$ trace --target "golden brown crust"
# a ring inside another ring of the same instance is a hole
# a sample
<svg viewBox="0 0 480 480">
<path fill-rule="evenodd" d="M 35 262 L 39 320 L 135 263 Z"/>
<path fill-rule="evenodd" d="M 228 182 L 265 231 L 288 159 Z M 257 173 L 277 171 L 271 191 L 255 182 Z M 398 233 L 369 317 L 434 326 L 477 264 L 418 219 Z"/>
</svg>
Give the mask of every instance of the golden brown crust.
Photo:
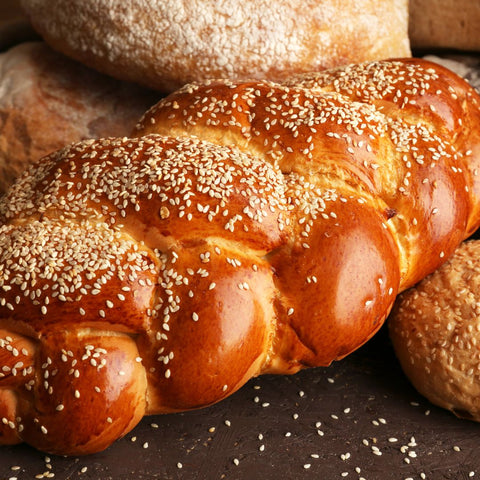
<svg viewBox="0 0 480 480">
<path fill-rule="evenodd" d="M 107 136 L 122 136 L 128 134 L 140 115 L 151 105 L 158 100 L 158 95 L 148 90 L 101 75 L 59 54 L 42 42 L 32 42 L 19 45 L 0 55 L 0 194 L 4 192 L 28 165 L 46 155 L 70 143 L 89 138 L 99 138 Z"/>
<path fill-rule="evenodd" d="M 478 354 L 480 271 L 479 261 L 480 255 L 480 241 L 474 240 L 463 243 L 456 251 L 453 257 L 435 272 L 417 285 L 400 296 L 393 313 L 389 320 L 390 333 L 396 353 L 405 372 L 419 392 L 436 404 L 451 411 L 460 417 L 480 421 L 480 359 Z"/>
<path fill-rule="evenodd" d="M 145 370 L 138 358 L 139 354 L 135 344 L 129 336 L 115 334 L 111 332 L 82 331 L 73 329 L 62 331 L 53 331 L 41 338 L 36 352 L 35 379 L 30 388 L 19 392 L 15 423 L 18 428 L 22 427 L 21 437 L 28 440 L 30 444 L 41 450 L 64 454 L 75 454 L 103 450 L 111 443 L 111 439 L 120 437 L 132 429 L 144 415 L 146 402 L 146 381 Z"/>
<path fill-rule="evenodd" d="M 256 154 L 269 162 L 278 163 L 283 172 L 294 172 L 308 180 L 322 174 L 324 184 L 336 186 L 340 180 L 357 195 L 361 194 L 389 219 L 402 252 L 400 263 L 403 289 L 412 285 L 432 271 L 450 255 L 465 233 L 471 234 L 479 220 L 480 210 L 476 200 L 480 195 L 478 168 L 480 152 L 479 131 L 474 127 L 480 120 L 478 94 L 459 77 L 439 65 L 416 59 L 406 59 L 356 64 L 325 72 L 303 75 L 281 84 L 264 82 L 235 84 L 229 81 L 214 81 L 204 84 L 191 84 L 170 95 L 149 110 L 136 128 L 136 134 L 155 133 L 181 135 L 194 135 L 218 144 L 229 144 Z M 431 246 L 432 257 L 423 255 L 423 243 Z"/>
<path fill-rule="evenodd" d="M 22 0 L 21 4 L 33 25 L 48 43 L 56 49 L 84 63 L 110 75 L 169 92 L 191 81 L 203 81 L 210 78 L 272 79 L 277 80 L 284 79 L 293 74 L 362 61 L 409 55 L 407 0 L 352 0 L 340 2 L 336 0 L 282 0 L 273 2 L 269 0 L 161 0 L 117 2 L 110 0 Z"/>
<path fill-rule="evenodd" d="M 0 386 L 15 392 L 16 404 L 5 398 L 5 422 L 0 427 L 5 443 L 23 440 L 52 453 L 87 453 L 101 449 L 126 432 L 142 415 L 196 408 L 217 402 L 260 373 L 293 373 L 306 366 L 326 365 L 358 348 L 378 330 L 389 313 L 397 293 L 440 265 L 479 221 L 478 183 L 477 179 L 479 96 L 465 83 L 441 67 L 423 61 L 399 60 L 365 64 L 292 80 L 287 83 L 217 81 L 188 86 L 160 102 L 143 117 L 132 138 L 111 138 L 74 144 L 43 159 L 20 178 L 0 204 L 0 326 L 16 342 L 32 342 L 24 358 L 29 374 L 0 379 Z M 57 420 L 64 423 L 71 416 L 75 430 L 60 434 Z M 430 243 L 429 251 L 420 251 L 417 242 L 423 239 Z M 108 395 L 120 387 L 126 389 L 125 397 Z M 97 402 L 99 414 L 88 409 L 90 401 Z M 98 390 L 91 388 L 100 365 Z M 74 386 L 60 386 L 73 374 Z M 427 97 L 434 108 L 427 108 L 422 98 Z"/>
</svg>

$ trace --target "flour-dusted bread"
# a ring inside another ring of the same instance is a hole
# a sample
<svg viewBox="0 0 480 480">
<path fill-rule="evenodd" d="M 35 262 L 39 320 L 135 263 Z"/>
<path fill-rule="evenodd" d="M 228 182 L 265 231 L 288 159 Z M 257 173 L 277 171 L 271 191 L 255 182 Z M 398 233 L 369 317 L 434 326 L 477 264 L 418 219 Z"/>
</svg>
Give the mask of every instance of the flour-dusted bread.
<svg viewBox="0 0 480 480">
<path fill-rule="evenodd" d="M 160 98 L 157 93 L 100 74 L 59 54 L 42 42 L 27 42 L 0 54 L 0 193 L 4 192 L 13 181 L 29 164 L 69 143 L 89 138 L 97 138 L 107 136 L 122 136 L 129 133 L 141 114 Z"/>
<path fill-rule="evenodd" d="M 100 0 L 20 0 L 33 25 L 48 43 L 60 51 L 105 73 L 165 91 L 170 91 L 190 81 L 214 78 L 259 79 L 282 80 L 294 73 L 311 71 L 347 63 L 409 55 L 407 0 L 347 0 L 341 2 L 337 0 L 242 0 L 132 0 L 124 1 Z"/>
<path fill-rule="evenodd" d="M 83 454 L 101 450 L 126 433 L 145 415 L 204 407 L 224 398 L 261 373 L 293 373 L 307 366 L 326 365 L 349 354 L 376 333 L 388 315 L 398 292 L 412 285 L 439 266 L 480 223 L 480 97 L 466 82 L 442 67 L 425 61 L 408 59 L 361 64 L 296 78 L 284 83 L 215 81 L 187 86 L 161 101 L 142 118 L 131 138 L 112 138 L 75 144 L 49 156 L 25 173 L 0 202 L 0 439 L 2 443 L 27 442 L 40 449 L 60 454 Z"/>
</svg>

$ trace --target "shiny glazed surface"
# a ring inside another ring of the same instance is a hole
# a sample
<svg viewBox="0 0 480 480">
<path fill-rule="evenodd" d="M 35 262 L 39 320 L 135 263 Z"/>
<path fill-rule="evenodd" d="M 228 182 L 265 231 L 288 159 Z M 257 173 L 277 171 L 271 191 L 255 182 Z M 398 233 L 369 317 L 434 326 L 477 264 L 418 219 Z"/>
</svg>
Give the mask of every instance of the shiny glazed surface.
<svg viewBox="0 0 480 480">
<path fill-rule="evenodd" d="M 306 366 L 326 365 L 358 348 L 381 327 L 397 294 L 442 264 L 462 239 L 479 225 L 479 97 L 470 86 L 443 68 L 424 61 L 407 59 L 362 64 L 296 78 L 285 84 L 220 81 L 188 86 L 166 98 L 145 114 L 130 138 L 112 138 L 75 144 L 49 156 L 25 173 L 0 202 L 0 312 L 2 369 L 1 436 L 3 443 L 27 442 L 50 453 L 77 454 L 99 451 L 130 430 L 146 414 L 198 408 L 224 399 L 253 376 L 265 373 L 293 373 Z"/>
</svg>

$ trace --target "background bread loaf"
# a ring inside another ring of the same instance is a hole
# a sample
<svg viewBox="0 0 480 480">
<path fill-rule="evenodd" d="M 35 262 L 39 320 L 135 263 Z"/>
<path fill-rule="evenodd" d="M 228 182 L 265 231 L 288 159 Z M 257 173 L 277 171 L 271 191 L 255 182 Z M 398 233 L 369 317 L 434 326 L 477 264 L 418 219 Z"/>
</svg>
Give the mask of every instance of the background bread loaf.
<svg viewBox="0 0 480 480">
<path fill-rule="evenodd" d="M 407 0 L 362 1 L 310 0 L 300 2 L 292 0 L 248 0 L 240 2 L 232 0 L 168 0 L 115 2 L 110 0 L 22 0 L 21 4 L 33 25 L 48 43 L 56 49 L 100 71 L 125 80 L 138 82 L 163 91 L 170 91 L 194 80 L 201 81 L 210 78 L 233 78 L 282 80 L 294 73 L 316 70 L 353 62 L 409 55 Z"/>
<path fill-rule="evenodd" d="M 31 163 L 67 144 L 89 138 L 127 135 L 145 110 L 159 99 L 157 93 L 100 74 L 54 51 L 42 42 L 28 42 L 0 54 L 0 193 L 4 192 L 19 174 Z"/>
</svg>

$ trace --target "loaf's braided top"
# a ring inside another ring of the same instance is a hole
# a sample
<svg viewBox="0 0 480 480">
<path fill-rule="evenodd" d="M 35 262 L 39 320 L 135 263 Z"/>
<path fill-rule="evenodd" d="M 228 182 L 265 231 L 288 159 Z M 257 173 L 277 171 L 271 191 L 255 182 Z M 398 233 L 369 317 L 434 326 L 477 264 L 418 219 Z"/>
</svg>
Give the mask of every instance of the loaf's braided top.
<svg viewBox="0 0 480 480">
<path fill-rule="evenodd" d="M 77 143 L 51 155 L 23 175 L 0 204 L 0 361 L 3 365 L 0 381 L 0 435 L 4 444 L 24 440 L 43 450 L 58 453 L 85 453 L 100 450 L 131 429 L 144 414 L 176 411 L 209 405 L 232 393 L 254 375 L 265 373 L 292 373 L 305 366 L 326 365 L 356 349 L 378 330 L 388 314 L 397 293 L 439 266 L 478 224 L 479 98 L 472 88 L 445 69 L 423 61 L 397 60 L 360 65 L 295 79 L 287 84 L 218 81 L 188 86 L 160 102 L 145 115 L 132 138 L 115 138 Z"/>
</svg>

